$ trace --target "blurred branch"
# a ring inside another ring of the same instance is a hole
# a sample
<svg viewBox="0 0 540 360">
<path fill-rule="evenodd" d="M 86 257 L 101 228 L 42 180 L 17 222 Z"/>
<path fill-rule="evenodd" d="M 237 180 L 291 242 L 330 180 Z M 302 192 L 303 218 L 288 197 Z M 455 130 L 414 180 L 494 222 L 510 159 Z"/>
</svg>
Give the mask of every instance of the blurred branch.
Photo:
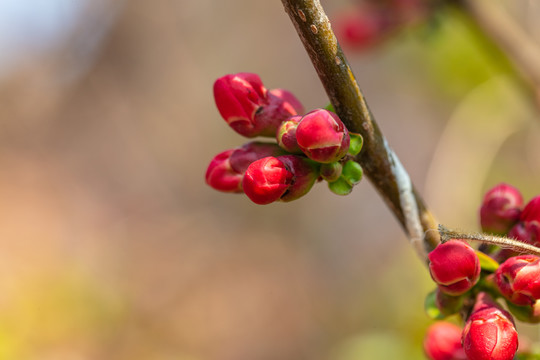
<svg viewBox="0 0 540 360">
<path fill-rule="evenodd" d="M 357 159 L 364 169 L 365 173 L 398 220 L 421 258 L 426 260 L 426 252 L 434 248 L 439 242 L 439 235 L 437 231 L 427 231 L 437 229 L 437 223 L 414 188 L 408 175 L 396 155 L 388 145 L 369 109 L 361 91 L 331 28 L 330 23 L 321 5 L 319 0 L 281 0 L 291 19 L 336 112 L 351 132 L 361 134 L 365 142 L 363 149 Z"/>
<path fill-rule="evenodd" d="M 461 6 L 465 13 L 471 17 L 488 38 L 489 38 L 498 46 L 513 64 L 521 75 L 523 80 L 529 87 L 532 92 L 536 105 L 540 107 L 540 48 L 536 42 L 525 32 L 523 28 L 512 19 L 497 3 L 492 0 L 462 0 Z"/>
</svg>

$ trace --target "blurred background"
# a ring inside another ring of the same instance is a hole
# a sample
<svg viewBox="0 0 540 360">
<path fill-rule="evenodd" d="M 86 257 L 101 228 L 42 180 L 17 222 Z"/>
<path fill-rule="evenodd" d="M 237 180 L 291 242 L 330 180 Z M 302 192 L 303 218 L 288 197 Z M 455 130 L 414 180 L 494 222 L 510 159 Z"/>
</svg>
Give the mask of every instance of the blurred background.
<svg viewBox="0 0 540 360">
<path fill-rule="evenodd" d="M 234 72 L 258 72 L 268 88 L 285 88 L 295 93 L 308 110 L 327 105 L 327 98 L 280 1 L 143 0 L 42 0 L 34 1 L 0 0 L 0 271 L 0 359 L 29 359 L 284 360 L 423 359 L 422 339 L 429 320 L 423 310 L 424 296 L 435 287 L 398 225 L 366 179 L 347 198 L 334 195 L 321 183 L 307 196 L 292 203 L 257 206 L 243 196 L 218 193 L 203 183 L 207 164 L 215 154 L 247 141 L 229 129 L 215 108 L 211 89 L 216 78 Z M 477 209 L 485 189 L 505 180 L 521 189 L 526 200 L 540 193 L 540 138 L 538 110 L 509 67 L 484 41 L 461 14 L 446 9 L 430 20 L 411 27 L 364 51 L 346 50 L 355 73 L 381 128 L 438 219 L 451 227 L 478 231 Z M 538 40 L 540 4 L 534 1 L 495 1 Z M 322 1 L 332 20 L 348 9 L 350 0 Z M 539 340 L 535 329 L 528 331 L 532 340 Z"/>
</svg>

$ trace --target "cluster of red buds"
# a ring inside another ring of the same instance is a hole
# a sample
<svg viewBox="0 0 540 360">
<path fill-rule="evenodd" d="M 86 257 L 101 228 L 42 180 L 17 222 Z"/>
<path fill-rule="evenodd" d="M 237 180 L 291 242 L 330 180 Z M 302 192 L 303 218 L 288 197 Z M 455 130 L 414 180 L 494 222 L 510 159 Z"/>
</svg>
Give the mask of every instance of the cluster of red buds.
<svg viewBox="0 0 540 360">
<path fill-rule="evenodd" d="M 317 109 L 304 114 L 303 106 L 293 94 L 283 89 L 267 90 L 258 75 L 250 73 L 239 73 L 222 76 L 214 83 L 214 97 L 218 110 L 229 126 L 238 133 L 248 138 L 261 137 L 272 137 L 276 139 L 274 143 L 254 141 L 245 144 L 241 147 L 224 151 L 215 156 L 209 164 L 206 174 L 206 182 L 215 189 L 223 192 L 244 193 L 256 204 L 267 204 L 277 201 L 292 201 L 306 194 L 317 180 L 326 180 L 333 192 L 343 195 L 351 192 L 354 185 L 358 183 L 362 176 L 362 168 L 352 158 L 360 152 L 362 145 L 362 136 L 350 133 L 336 114 L 326 109 Z"/>
<path fill-rule="evenodd" d="M 425 0 L 357 0 L 352 10 L 348 10 L 342 14 L 337 15 L 334 22 L 334 27 L 338 38 L 341 44 L 352 50 L 364 50 L 380 43 L 403 28 L 417 23 L 426 18 L 431 11 L 429 1 Z"/>
<path fill-rule="evenodd" d="M 433 319 L 441 320 L 449 316 L 456 315 L 464 321 L 463 329 L 447 321 L 440 321 L 433 324 L 427 333 L 424 344 L 425 351 L 429 358 L 434 360 L 469 359 L 513 359 L 518 349 L 518 336 L 513 318 L 528 323 L 540 323 L 540 257 L 533 255 L 518 255 L 514 250 L 502 249 L 495 245 L 481 246 L 478 252 L 463 240 L 453 239 L 440 244 L 428 255 L 431 276 L 438 288 L 426 298 L 426 310 Z M 538 247 L 540 243 L 539 233 L 540 225 L 540 196 L 535 197 L 523 207 L 523 198 L 517 189 L 507 184 L 499 184 L 485 194 L 480 210 L 480 221 L 483 231 L 498 236 L 506 236 L 515 240 Z M 519 356 L 524 359 L 530 358 L 524 348 Z M 502 307 L 505 303 L 507 311 Z"/>
</svg>

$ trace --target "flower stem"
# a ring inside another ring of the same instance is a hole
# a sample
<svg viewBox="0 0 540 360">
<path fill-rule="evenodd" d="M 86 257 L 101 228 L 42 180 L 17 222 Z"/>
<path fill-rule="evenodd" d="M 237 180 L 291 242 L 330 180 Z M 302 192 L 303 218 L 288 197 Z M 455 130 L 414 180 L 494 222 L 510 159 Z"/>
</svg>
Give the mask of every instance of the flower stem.
<svg viewBox="0 0 540 360">
<path fill-rule="evenodd" d="M 473 241 L 477 241 L 492 245 L 496 245 L 502 248 L 510 249 L 519 253 L 530 254 L 540 256 L 540 248 L 529 244 L 505 237 L 501 237 L 488 234 L 478 233 L 467 233 L 449 229 L 440 224 L 439 224 L 438 228 L 441 240 L 442 244 L 443 243 L 452 239 L 463 239 Z"/>
</svg>

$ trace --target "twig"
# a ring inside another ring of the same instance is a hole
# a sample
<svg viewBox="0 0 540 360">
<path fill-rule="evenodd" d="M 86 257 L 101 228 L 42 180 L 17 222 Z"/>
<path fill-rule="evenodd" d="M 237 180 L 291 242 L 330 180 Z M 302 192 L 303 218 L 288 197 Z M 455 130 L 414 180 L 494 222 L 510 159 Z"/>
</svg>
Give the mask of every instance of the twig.
<svg viewBox="0 0 540 360">
<path fill-rule="evenodd" d="M 540 47 L 497 3 L 492 0 L 462 0 L 461 5 L 466 14 L 470 16 L 483 32 L 489 38 L 497 45 L 513 64 L 521 76 L 523 81 L 529 86 L 537 106 L 540 106 Z"/>
<path fill-rule="evenodd" d="M 408 175 L 395 154 L 388 145 L 369 109 L 361 91 L 331 28 L 330 23 L 318 0 L 281 0 L 292 21 L 336 112 L 351 132 L 360 133 L 365 141 L 363 149 L 357 158 L 368 177 L 399 221 L 420 257 L 426 260 L 426 252 L 434 248 L 439 242 L 438 231 L 427 231 L 436 229 L 437 223 L 414 188 Z"/>
<path fill-rule="evenodd" d="M 481 242 L 487 244 L 496 245 L 502 248 L 510 249 L 519 253 L 525 253 L 540 256 L 540 248 L 535 246 L 512 239 L 509 238 L 496 236 L 488 234 L 476 233 L 467 233 L 449 229 L 440 224 L 438 227 L 441 238 L 441 242 L 443 243 L 452 239 L 462 239 Z"/>
</svg>

